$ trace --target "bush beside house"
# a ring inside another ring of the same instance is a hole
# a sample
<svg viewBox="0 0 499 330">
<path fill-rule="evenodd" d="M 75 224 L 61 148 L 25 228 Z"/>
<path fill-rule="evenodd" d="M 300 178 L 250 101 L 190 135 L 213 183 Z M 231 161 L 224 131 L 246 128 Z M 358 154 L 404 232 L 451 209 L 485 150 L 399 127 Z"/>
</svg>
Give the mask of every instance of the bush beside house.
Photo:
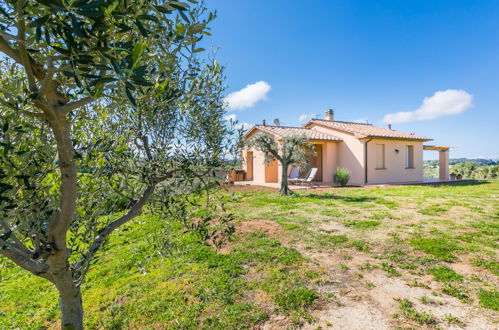
<svg viewBox="0 0 499 330">
<path fill-rule="evenodd" d="M 339 184 L 341 187 L 346 186 L 350 178 L 350 172 L 348 169 L 342 168 L 337 168 L 334 175 L 335 179 L 335 182 Z"/>
</svg>

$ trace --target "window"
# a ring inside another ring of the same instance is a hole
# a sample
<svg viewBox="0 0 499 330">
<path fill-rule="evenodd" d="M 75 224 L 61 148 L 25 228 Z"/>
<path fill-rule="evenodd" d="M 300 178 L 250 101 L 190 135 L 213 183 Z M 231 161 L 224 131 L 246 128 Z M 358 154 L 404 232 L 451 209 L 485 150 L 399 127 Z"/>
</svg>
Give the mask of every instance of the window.
<svg viewBox="0 0 499 330">
<path fill-rule="evenodd" d="M 376 169 L 385 169 L 385 145 L 383 144 L 377 144 L 376 147 Z"/>
<path fill-rule="evenodd" d="M 407 147 L 406 145 L 406 168 L 414 168 L 414 148 L 412 145 L 408 145 Z"/>
</svg>

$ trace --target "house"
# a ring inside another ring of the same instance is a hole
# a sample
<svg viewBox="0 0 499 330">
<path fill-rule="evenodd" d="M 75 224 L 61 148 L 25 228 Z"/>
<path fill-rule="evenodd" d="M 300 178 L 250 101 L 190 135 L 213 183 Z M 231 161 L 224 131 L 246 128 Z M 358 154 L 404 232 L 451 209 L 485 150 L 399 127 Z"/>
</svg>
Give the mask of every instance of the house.
<svg viewBox="0 0 499 330">
<path fill-rule="evenodd" d="M 286 136 L 303 135 L 315 146 L 316 155 L 309 159 L 310 167 L 318 168 L 315 181 L 326 184 L 334 184 L 334 171 L 339 167 L 348 169 L 351 173 L 349 184 L 357 185 L 374 184 L 423 182 L 423 150 L 435 150 L 440 152 L 440 180 L 448 180 L 448 147 L 426 146 L 422 143 L 433 140 L 431 138 L 393 130 L 389 124 L 387 128 L 374 126 L 370 124 L 335 121 L 332 110 L 326 110 L 324 119 L 312 119 L 301 127 L 270 126 L 265 124 L 253 126 L 246 134 L 245 139 L 260 131 L 272 135 L 278 140 Z M 253 148 L 246 148 L 242 150 L 243 155 L 243 168 L 246 174 L 246 181 L 251 181 L 255 184 L 272 183 L 280 183 L 281 175 L 281 165 L 276 161 L 270 164 L 264 164 L 264 154 L 260 151 Z"/>
</svg>

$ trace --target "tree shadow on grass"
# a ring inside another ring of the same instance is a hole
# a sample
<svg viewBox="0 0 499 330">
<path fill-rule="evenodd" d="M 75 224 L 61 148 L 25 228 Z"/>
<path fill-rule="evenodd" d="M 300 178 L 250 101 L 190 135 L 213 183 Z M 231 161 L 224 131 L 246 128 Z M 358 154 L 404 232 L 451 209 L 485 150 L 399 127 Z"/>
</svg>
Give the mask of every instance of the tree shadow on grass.
<svg viewBox="0 0 499 330">
<path fill-rule="evenodd" d="M 466 179 L 462 181 L 464 182 L 460 182 L 457 180 L 454 182 L 443 182 L 437 185 L 456 186 L 475 186 L 479 185 L 488 184 L 492 182 L 488 180 L 476 180 Z"/>
<path fill-rule="evenodd" d="M 302 196 L 304 197 L 318 199 L 340 200 L 349 203 L 374 202 L 380 198 L 372 197 L 359 197 L 343 196 L 328 194 L 316 194 L 312 193 L 310 194 Z"/>
</svg>

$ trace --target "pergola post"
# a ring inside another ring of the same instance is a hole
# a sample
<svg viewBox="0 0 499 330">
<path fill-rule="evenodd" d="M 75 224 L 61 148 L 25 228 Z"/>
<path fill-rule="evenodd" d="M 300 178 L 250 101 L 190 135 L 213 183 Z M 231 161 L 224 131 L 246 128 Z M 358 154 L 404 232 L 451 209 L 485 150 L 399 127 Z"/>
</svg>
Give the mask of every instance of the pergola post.
<svg viewBox="0 0 499 330">
<path fill-rule="evenodd" d="M 442 180 L 449 180 L 449 151 L 448 149 L 446 150 L 440 150 L 439 153 L 439 179 Z"/>
</svg>

